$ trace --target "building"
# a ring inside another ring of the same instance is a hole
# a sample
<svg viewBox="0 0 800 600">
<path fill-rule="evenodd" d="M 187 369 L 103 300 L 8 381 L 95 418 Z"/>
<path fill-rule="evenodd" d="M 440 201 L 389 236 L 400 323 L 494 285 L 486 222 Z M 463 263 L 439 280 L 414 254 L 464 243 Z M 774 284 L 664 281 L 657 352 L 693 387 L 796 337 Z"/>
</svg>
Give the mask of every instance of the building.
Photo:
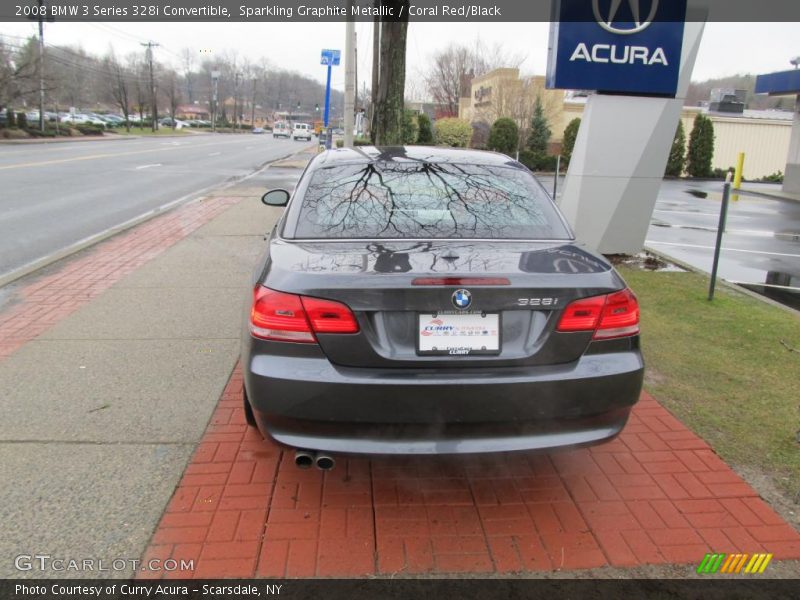
<svg viewBox="0 0 800 600">
<path fill-rule="evenodd" d="M 686 133 L 687 145 L 696 115 L 701 112 L 710 118 L 714 126 L 715 138 L 715 149 L 712 168 L 727 169 L 736 165 L 739 152 L 745 152 L 744 176 L 749 180 L 769 176 L 785 169 L 792 131 L 793 112 L 770 110 L 758 111 L 744 109 L 738 105 L 737 91 L 715 90 L 718 97 L 714 107 L 721 110 L 710 110 L 711 105 L 702 107 L 684 107 L 681 117 Z M 564 130 L 571 120 L 582 117 L 588 94 L 577 92 L 572 93 L 546 89 L 543 76 L 520 77 L 518 68 L 501 68 L 474 78 L 466 84 L 459 105 L 459 117 L 468 120 L 476 126 L 482 123 L 489 125 L 501 116 L 513 118 L 524 132 L 531 121 L 536 95 L 540 96 L 552 132 L 550 153 L 559 153 Z"/>
<path fill-rule="evenodd" d="M 211 111 L 207 104 L 195 103 L 196 104 L 184 105 L 179 105 L 176 109 L 176 113 L 175 115 L 177 119 L 189 121 L 194 120 L 211 120 Z"/>
<path fill-rule="evenodd" d="M 515 120 L 521 131 L 526 131 L 533 116 L 533 110 L 537 96 L 541 98 L 545 114 L 552 125 L 554 142 L 559 142 L 564 129 L 560 125 L 563 120 L 565 93 L 560 90 L 547 90 L 544 76 L 520 77 L 519 68 L 499 68 L 472 79 L 467 78 L 462 85 L 462 97 L 459 102 L 459 117 L 475 124 L 483 123 L 485 128 L 501 117 L 509 117 Z"/>
</svg>

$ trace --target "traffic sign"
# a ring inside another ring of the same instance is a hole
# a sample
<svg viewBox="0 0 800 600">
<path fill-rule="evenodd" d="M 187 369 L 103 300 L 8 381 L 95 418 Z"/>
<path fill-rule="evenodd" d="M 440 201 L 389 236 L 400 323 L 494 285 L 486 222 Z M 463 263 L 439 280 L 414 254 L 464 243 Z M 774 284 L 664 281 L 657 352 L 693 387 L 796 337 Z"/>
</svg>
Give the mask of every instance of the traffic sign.
<svg viewBox="0 0 800 600">
<path fill-rule="evenodd" d="M 323 49 L 321 52 L 321 64 L 327 66 L 339 66 L 340 64 L 341 51 L 333 49 Z"/>
</svg>

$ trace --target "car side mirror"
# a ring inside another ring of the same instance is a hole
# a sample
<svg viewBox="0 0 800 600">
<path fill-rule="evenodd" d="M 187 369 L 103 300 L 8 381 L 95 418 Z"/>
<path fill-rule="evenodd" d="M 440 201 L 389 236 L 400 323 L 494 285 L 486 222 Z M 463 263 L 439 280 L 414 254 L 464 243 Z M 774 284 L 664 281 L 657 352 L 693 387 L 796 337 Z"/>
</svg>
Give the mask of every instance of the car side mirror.
<svg viewBox="0 0 800 600">
<path fill-rule="evenodd" d="M 261 199 L 262 203 L 268 206 L 281 207 L 285 207 L 289 200 L 290 194 L 287 190 L 281 189 L 276 189 L 266 192 Z"/>
</svg>

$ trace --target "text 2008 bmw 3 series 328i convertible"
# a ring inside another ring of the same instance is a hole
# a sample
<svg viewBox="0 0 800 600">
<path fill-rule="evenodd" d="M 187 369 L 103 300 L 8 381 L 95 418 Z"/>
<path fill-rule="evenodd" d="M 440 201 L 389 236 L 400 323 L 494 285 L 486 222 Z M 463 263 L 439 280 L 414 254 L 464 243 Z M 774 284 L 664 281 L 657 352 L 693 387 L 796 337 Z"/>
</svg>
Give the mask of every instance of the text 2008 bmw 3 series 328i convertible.
<svg viewBox="0 0 800 600">
<path fill-rule="evenodd" d="M 272 233 L 255 273 L 243 331 L 244 402 L 248 422 L 284 445 L 300 449 L 298 464 L 311 465 L 314 453 L 421 454 L 476 453 L 587 445 L 610 440 L 622 430 L 641 390 L 644 366 L 639 343 L 639 310 L 636 298 L 606 259 L 580 246 L 556 206 L 530 171 L 507 156 L 485 152 L 425 147 L 363 148 L 324 151 L 311 161 L 294 191 L 273 190 L 264 195 L 265 205 L 288 206 Z"/>
</svg>

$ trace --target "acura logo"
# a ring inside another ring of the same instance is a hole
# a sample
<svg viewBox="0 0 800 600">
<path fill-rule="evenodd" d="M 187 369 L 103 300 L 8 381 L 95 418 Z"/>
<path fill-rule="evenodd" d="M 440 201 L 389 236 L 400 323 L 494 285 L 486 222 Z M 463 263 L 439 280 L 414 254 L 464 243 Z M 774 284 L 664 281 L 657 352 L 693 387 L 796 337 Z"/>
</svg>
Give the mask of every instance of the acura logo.
<svg viewBox="0 0 800 600">
<path fill-rule="evenodd" d="M 658 8 L 659 0 L 627 0 L 630 7 L 630 12 L 632 17 L 632 21 L 620 20 L 619 22 L 615 22 L 620 5 L 623 0 L 610 0 L 610 6 L 607 14 L 603 15 L 600 6 L 600 0 L 592 0 L 593 9 L 594 15 L 599 25 L 605 30 L 615 34 L 626 35 L 638 33 L 645 30 L 653 21 Z M 650 2 L 650 9 L 648 14 L 643 18 L 642 12 L 640 4 L 645 4 Z"/>
</svg>

